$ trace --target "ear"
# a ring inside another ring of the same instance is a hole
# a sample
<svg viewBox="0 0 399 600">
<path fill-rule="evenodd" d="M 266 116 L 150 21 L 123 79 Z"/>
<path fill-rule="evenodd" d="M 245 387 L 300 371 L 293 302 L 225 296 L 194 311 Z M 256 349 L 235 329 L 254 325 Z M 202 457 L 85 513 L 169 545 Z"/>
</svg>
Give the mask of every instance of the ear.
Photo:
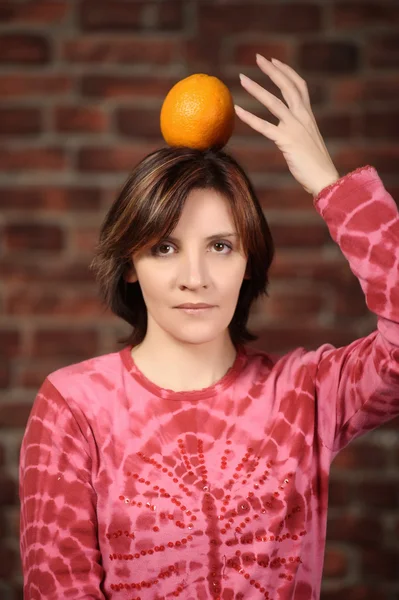
<svg viewBox="0 0 399 600">
<path fill-rule="evenodd" d="M 129 283 L 133 283 L 138 281 L 138 278 L 135 269 L 133 265 L 130 265 L 126 270 L 123 276 L 124 280 Z"/>
</svg>

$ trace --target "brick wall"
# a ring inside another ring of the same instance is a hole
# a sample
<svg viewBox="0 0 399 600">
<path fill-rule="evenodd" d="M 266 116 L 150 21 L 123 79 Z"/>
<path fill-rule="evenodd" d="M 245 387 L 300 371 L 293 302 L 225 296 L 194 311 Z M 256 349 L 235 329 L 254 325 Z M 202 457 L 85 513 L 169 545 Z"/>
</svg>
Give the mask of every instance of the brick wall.
<svg viewBox="0 0 399 600">
<path fill-rule="evenodd" d="M 374 164 L 394 198 L 399 199 L 399 4 L 393 0 L 355 1 L 178 0 L 74 1 L 70 0 L 0 1 L 0 270 L 0 341 L 0 596 L 2 600 L 22 599 L 18 547 L 17 467 L 20 442 L 35 393 L 47 374 L 58 367 L 117 349 L 116 338 L 127 328 L 100 306 L 88 266 L 103 215 L 131 167 L 147 153 L 163 144 L 158 123 L 161 100 L 179 78 L 202 71 L 219 76 L 229 85 L 236 100 L 243 106 L 263 113 L 237 83 L 240 70 L 275 92 L 255 66 L 255 51 L 290 63 L 308 82 L 316 118 L 341 174 L 364 164 Z M 278 149 L 239 121 L 228 148 L 250 172 L 273 230 L 278 255 L 272 269 L 271 300 L 255 306 L 250 322 L 261 335 L 258 346 L 273 352 L 285 352 L 300 344 L 312 349 L 327 341 L 341 346 L 374 330 L 376 317 L 369 314 L 359 285 L 314 208 L 311 199 L 293 180 Z M 323 600 L 397 600 L 399 596 L 399 451 L 398 420 L 358 440 L 340 454 L 333 465 Z"/>
</svg>

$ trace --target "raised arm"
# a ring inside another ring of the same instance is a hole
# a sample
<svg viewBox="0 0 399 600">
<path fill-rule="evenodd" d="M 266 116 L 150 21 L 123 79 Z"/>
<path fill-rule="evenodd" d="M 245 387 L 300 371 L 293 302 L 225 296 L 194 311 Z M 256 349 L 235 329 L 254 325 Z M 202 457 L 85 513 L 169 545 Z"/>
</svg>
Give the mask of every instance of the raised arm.
<svg viewBox="0 0 399 600">
<path fill-rule="evenodd" d="M 243 86 L 281 121 L 275 126 L 237 107 L 236 112 L 243 121 L 276 143 L 283 153 L 291 172 L 304 189 L 313 195 L 315 207 L 326 222 L 332 237 L 339 245 L 364 291 L 367 305 L 378 317 L 377 330 L 370 335 L 338 349 L 326 344 L 302 357 L 312 376 L 316 391 L 318 430 L 323 442 L 335 454 L 355 437 L 374 428 L 399 414 L 399 216 L 397 206 L 385 188 L 375 169 L 370 166 L 362 167 L 340 178 L 329 155 L 312 113 L 306 83 L 291 67 L 278 62 L 272 63 L 258 56 L 258 65 L 281 89 L 286 104 L 249 79 L 242 79 Z"/>
<path fill-rule="evenodd" d="M 324 429 L 324 441 L 335 453 L 357 436 L 376 427 L 399 414 L 399 214 L 395 203 L 373 167 L 366 166 L 356 170 L 320 192 L 315 199 L 315 206 L 327 223 L 331 236 L 339 245 L 364 292 L 368 308 L 377 315 L 377 330 L 365 338 L 356 340 L 348 346 L 336 349 L 327 344 L 306 356 L 315 379 L 321 423 L 330 423 L 329 414 L 334 408 L 334 414 L 330 421 L 333 427 Z"/>
<path fill-rule="evenodd" d="M 24 582 L 24 600 L 57 600 L 70 597 L 76 600 L 105 600 L 101 588 L 103 573 L 97 535 L 96 496 L 91 483 L 91 462 L 89 448 L 82 426 L 64 399 L 53 385 L 46 379 L 37 393 L 28 421 L 21 447 L 19 469 L 19 490 L 21 507 L 20 518 L 20 549 Z"/>
</svg>

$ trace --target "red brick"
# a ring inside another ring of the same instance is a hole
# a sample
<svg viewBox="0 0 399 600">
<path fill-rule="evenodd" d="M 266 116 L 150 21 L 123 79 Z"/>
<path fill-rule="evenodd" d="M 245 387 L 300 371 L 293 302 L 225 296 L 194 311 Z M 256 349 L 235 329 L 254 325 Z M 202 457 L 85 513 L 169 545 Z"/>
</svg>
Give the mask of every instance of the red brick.
<svg viewBox="0 0 399 600">
<path fill-rule="evenodd" d="M 345 174 L 363 165 L 370 164 L 374 166 L 381 175 L 393 173 L 397 174 L 397 167 L 399 160 L 399 149 L 398 145 L 387 146 L 373 146 L 367 147 L 351 144 L 351 146 L 343 148 L 336 153 L 334 157 L 334 162 L 339 172 Z"/>
<path fill-rule="evenodd" d="M 35 358 L 31 358 L 21 365 L 16 375 L 16 385 L 33 389 L 38 390 L 48 375 L 56 370 L 65 366 L 65 361 L 62 357 L 55 360 L 51 357 L 47 359 L 37 360 Z"/>
<path fill-rule="evenodd" d="M 198 72 L 204 72 L 218 77 L 223 80 L 222 40 L 221 36 L 210 34 L 204 36 L 199 36 L 185 40 L 182 44 L 182 60 L 191 66 L 191 71 Z"/>
<path fill-rule="evenodd" d="M 333 308 L 334 312 L 337 317 L 357 317 L 368 314 L 368 308 L 365 299 L 364 293 L 357 278 L 353 275 L 348 281 L 342 284 L 337 291 L 337 293 L 333 300 Z"/>
<path fill-rule="evenodd" d="M 11 591 L 12 595 L 10 596 L 10 600 L 23 600 L 23 593 L 24 595 L 23 587 L 24 587 L 23 583 L 19 583 L 14 581 L 12 584 L 12 588 Z"/>
<path fill-rule="evenodd" d="M 41 65 L 49 62 L 50 58 L 50 48 L 47 40 L 41 36 L 37 35 L 36 34 L 6 34 L 0 35 L 0 63 L 7 64 L 30 64 Z"/>
<path fill-rule="evenodd" d="M 177 40 L 171 39 L 162 39 L 146 36 L 146 39 L 135 39 L 123 40 L 116 38 L 111 41 L 110 40 L 85 38 L 69 40 L 64 44 L 63 53 L 65 59 L 72 62 L 111 64 L 119 63 L 126 64 L 131 63 L 136 64 L 146 64 L 165 65 L 170 63 L 178 57 L 179 44 Z"/>
<path fill-rule="evenodd" d="M 20 351 L 21 351 L 22 341 L 21 335 L 19 331 L 8 329 L 2 327 L 0 330 L 0 337 L 1 341 L 0 348 L 0 356 L 9 359 L 13 358 L 19 355 Z"/>
<path fill-rule="evenodd" d="M 344 139 L 353 138 L 359 131 L 360 127 L 359 122 L 359 118 L 355 115 L 345 112 L 336 112 L 326 113 L 319 115 L 314 110 L 317 124 L 324 139 L 330 138 L 339 138 Z"/>
<path fill-rule="evenodd" d="M 176 78 L 167 77 L 137 76 L 136 77 L 126 76 L 94 75 L 82 76 L 81 87 L 81 93 L 85 96 L 92 97 L 127 98 L 131 100 L 133 96 L 140 97 L 144 96 L 148 97 L 163 98 L 177 81 Z"/>
<path fill-rule="evenodd" d="M 68 2 L 61 0 L 30 0 L 21 3 L 12 0 L 8 1 L 0 2 L 0 21 L 4 23 L 19 24 L 27 23 L 32 24 L 49 24 L 62 21 L 67 13 Z"/>
<path fill-rule="evenodd" d="M 372 101 L 387 102 L 398 101 L 399 97 L 399 79 L 396 74 L 394 76 L 390 75 L 384 76 L 386 77 L 371 78 L 365 82 L 364 89 L 364 97 L 366 101 Z"/>
<path fill-rule="evenodd" d="M 3 280 L 8 283 L 44 283 L 78 285 L 82 283 L 89 284 L 94 282 L 94 276 L 86 261 L 65 262 L 59 260 L 55 263 L 41 255 L 40 261 L 35 260 L 33 265 L 31 260 L 31 256 L 23 254 L 14 259 L 13 255 L 6 257 L 3 256 L 0 262 L 0 267 Z M 0 335 L 4 335 L 3 331 Z"/>
<path fill-rule="evenodd" d="M 135 137 L 155 138 L 158 140 L 162 140 L 162 136 L 160 126 L 160 109 L 144 108 L 137 108 L 123 107 L 125 108 L 120 108 L 115 111 L 115 123 L 118 132 L 123 135 Z"/>
<path fill-rule="evenodd" d="M 381 424 L 380 429 L 384 430 L 395 431 L 399 430 L 399 416 L 388 421 L 382 425 Z"/>
<path fill-rule="evenodd" d="M 60 132 L 85 132 L 98 133 L 106 131 L 109 126 L 109 117 L 100 107 L 81 106 L 67 106 L 57 107 L 54 112 L 54 125 L 56 130 Z"/>
<path fill-rule="evenodd" d="M 283 290 L 274 289 L 273 293 L 270 297 L 258 301 L 252 312 L 254 316 L 263 314 L 267 314 L 268 318 L 275 320 L 283 320 L 295 314 L 296 317 L 301 320 L 301 324 L 305 323 L 306 319 L 310 319 L 310 322 L 314 322 L 314 319 L 324 306 L 325 302 L 321 288 L 314 288 L 310 287 L 304 290 L 299 287 L 293 290 L 290 285 L 290 290 L 283 291 Z"/>
<path fill-rule="evenodd" d="M 383 549 L 379 548 L 364 548 L 362 552 L 361 571 L 361 577 L 365 580 L 376 580 L 376 578 L 392 582 L 397 582 L 399 559 L 399 551 L 396 549 L 392 549 L 384 547 Z"/>
<path fill-rule="evenodd" d="M 383 592 L 378 584 L 374 586 L 368 585 L 362 585 L 358 585 L 346 586 L 345 587 L 341 586 L 335 589 L 326 590 L 322 588 L 322 592 L 320 598 L 320 600 L 373 600 L 389 600 L 387 593 Z"/>
<path fill-rule="evenodd" d="M 360 104 L 367 106 L 372 102 L 377 101 L 381 103 L 391 103 L 399 99 L 399 81 L 397 77 L 390 75 L 382 76 L 363 79 L 343 78 L 331 82 L 331 101 L 334 105 L 357 106 Z"/>
<path fill-rule="evenodd" d="M 3 389 L 10 387 L 11 381 L 11 362 L 2 361 L 0 365 L 0 388 Z"/>
<path fill-rule="evenodd" d="M 16 98 L 29 96 L 32 99 L 38 96 L 43 96 L 64 94 L 72 90 L 73 83 L 70 77 L 61 75 L 45 74 L 37 74 L 33 75 L 23 74 L 9 74 L 5 75 L 0 75 L 0 99 L 9 98 Z"/>
<path fill-rule="evenodd" d="M 5 136 L 14 136 L 36 134 L 42 131 L 42 115 L 40 110 L 36 108 L 0 108 L 0 135 Z"/>
<path fill-rule="evenodd" d="M 49 225 L 37 223 L 36 224 L 26 223 L 20 223 L 16 224 L 9 224 L 5 226 L 4 231 L 5 248 L 9 251 L 20 251 L 45 250 L 54 252 L 61 251 L 64 247 L 64 235 L 62 229 L 56 225 Z"/>
<path fill-rule="evenodd" d="M 87 254 L 93 255 L 94 250 L 95 246 L 98 242 L 99 234 L 99 226 L 88 226 L 84 227 L 75 227 L 71 234 L 71 243 L 73 246 L 76 253 L 81 257 Z"/>
<path fill-rule="evenodd" d="M 50 187 L 38 185 L 37 186 L 21 187 L 4 187 L 0 188 L 0 209 L 3 211 L 10 210 L 14 212 L 18 210 L 27 211 L 45 210 L 49 212 L 93 211 L 96 212 L 101 209 L 101 191 L 95 188 L 79 186 L 75 187 Z"/>
<path fill-rule="evenodd" d="M 183 1 L 170 0 L 166 3 L 146 2 L 137 0 L 133 3 L 125 0 L 113 0 L 112 4 L 102 1 L 86 0 L 81 3 L 80 18 L 80 23 L 83 30 L 90 31 L 136 31 L 148 28 L 147 20 L 148 10 L 155 14 L 155 20 L 150 24 L 153 29 L 155 27 L 162 31 L 174 31 L 182 28 L 183 24 Z"/>
<path fill-rule="evenodd" d="M 329 506 L 334 507 L 344 507 L 350 504 L 353 498 L 353 485 L 349 482 L 340 480 L 335 478 L 334 469 L 333 467 L 332 471 L 332 475 L 330 479 L 329 488 Z"/>
<path fill-rule="evenodd" d="M 355 544 L 379 544 L 382 536 L 382 524 L 378 518 L 354 516 L 354 515 L 342 513 L 339 517 L 328 517 L 327 538 L 331 540 Z"/>
<path fill-rule="evenodd" d="M 366 481 L 359 484 L 359 495 L 362 499 L 365 506 L 380 509 L 390 509 L 394 510 L 397 509 L 399 502 L 399 482 L 386 479 L 382 481 Z"/>
<path fill-rule="evenodd" d="M 8 532 L 7 531 L 7 527 L 5 517 L 3 514 L 0 514 L 0 540 L 4 540 L 5 539 Z M 19 533 L 20 532 L 17 532 L 17 536 Z"/>
<path fill-rule="evenodd" d="M 36 147 L 31 149 L 29 148 L 5 148 L 4 145 L 0 150 L 0 171 L 39 171 L 44 170 L 57 171 L 66 169 L 67 165 L 67 157 L 62 149 L 53 147 L 40 148 Z"/>
<path fill-rule="evenodd" d="M 15 401 L 8 403 L 0 403 L 0 428 L 25 428 L 32 407 L 32 403 L 27 403 Z"/>
<path fill-rule="evenodd" d="M 104 313 L 104 309 L 99 298 L 96 290 L 89 291 L 57 288 L 56 290 L 31 288 L 33 286 L 27 286 L 23 287 L 19 286 L 11 293 L 6 296 L 4 304 L 4 313 L 12 315 L 48 315 L 61 317 L 66 316 L 84 316 L 90 318 L 101 317 Z"/>
<path fill-rule="evenodd" d="M 18 499 L 18 492 L 16 482 L 10 476 L 0 472 L 0 506 L 11 505 L 15 504 Z"/>
<path fill-rule="evenodd" d="M 338 79 L 331 82 L 331 100 L 334 106 L 340 105 L 347 106 L 358 105 L 359 102 L 363 102 L 365 98 L 365 86 L 363 81 L 352 77 L 348 79 L 344 78 Z"/>
<path fill-rule="evenodd" d="M 311 249 L 307 250 L 303 249 L 300 253 L 291 249 L 281 249 L 276 255 L 269 272 L 270 276 L 276 279 L 302 278 L 307 279 L 311 279 L 318 282 L 328 282 L 336 285 L 340 285 L 347 280 L 348 277 L 355 277 L 350 271 L 347 262 L 341 258 L 337 258 L 333 260 L 327 260 Z"/>
<path fill-rule="evenodd" d="M 394 68 L 399 66 L 399 38 L 397 30 L 395 33 L 388 33 L 376 35 L 369 38 L 365 51 L 366 55 L 366 60 L 371 67 L 380 68 Z"/>
<path fill-rule="evenodd" d="M 257 186 L 256 193 L 258 199 L 267 217 L 267 211 L 277 209 L 283 212 L 292 210 L 304 212 L 309 211 L 313 206 L 309 194 L 300 187 L 275 187 L 271 186 L 269 187 Z M 0 191 L 0 202 L 1 200 L 1 189 Z"/>
<path fill-rule="evenodd" d="M 314 41 L 310 42 L 305 42 L 299 45 L 298 52 L 298 65 L 299 71 L 306 71 L 319 72 L 323 74 L 351 73 L 356 71 L 359 65 L 359 49 L 357 45 L 351 42 L 331 41 Z"/>
<path fill-rule="evenodd" d="M 323 223 L 307 223 L 297 224 L 289 223 L 281 224 L 274 223 L 272 229 L 273 238 L 277 247 L 291 248 L 297 246 L 304 248 L 316 248 L 325 244 L 329 239 L 329 233 Z"/>
<path fill-rule="evenodd" d="M 213 31 L 225 35 L 232 33 L 244 32 L 246 33 L 259 32 L 263 34 L 268 34 L 309 32 L 313 33 L 319 31 L 322 25 L 322 9 L 318 6 L 308 3 L 292 2 L 282 3 L 258 4 L 250 2 L 237 5 L 231 4 L 224 6 L 216 6 L 212 3 L 202 3 L 198 5 L 199 30 L 202 35 Z"/>
<path fill-rule="evenodd" d="M 142 15 L 146 3 L 143 1 L 130 2 L 117 0 L 113 0 L 112 4 L 101 0 L 83 0 L 80 4 L 80 25 L 83 30 L 90 31 L 119 30 L 141 30 L 143 21 Z"/>
<path fill-rule="evenodd" d="M 0 445 L 0 466 L 4 466 L 5 462 L 5 458 L 6 454 L 4 447 L 1 443 Z M 0 540 L 2 536 L 0 534 Z"/>
<path fill-rule="evenodd" d="M 266 351 L 270 352 L 283 354 L 291 351 L 295 347 L 303 347 L 310 350 L 314 349 L 327 342 L 331 343 L 336 347 L 347 345 L 355 339 L 355 333 L 350 331 L 348 327 L 341 329 L 337 327 L 321 327 L 316 317 L 313 325 L 308 324 L 304 326 L 298 324 L 297 320 L 293 318 L 292 322 L 284 323 L 284 326 L 268 326 L 257 331 L 259 338 L 256 342 L 250 342 L 250 346 Z"/>
<path fill-rule="evenodd" d="M 280 150 L 275 146 L 270 144 L 267 148 L 265 145 L 250 145 L 246 146 L 237 143 L 233 136 L 228 149 L 236 159 L 248 173 L 287 173 L 287 164 Z M 259 134 L 259 140 L 261 140 L 261 134 Z"/>
<path fill-rule="evenodd" d="M 324 564 L 323 577 L 338 578 L 343 577 L 347 574 L 348 570 L 348 558 L 346 554 L 342 551 L 338 549 L 334 549 L 328 546 L 325 553 Z"/>
<path fill-rule="evenodd" d="M 158 144 L 150 145 L 141 144 L 137 146 L 122 146 L 106 148 L 102 148 L 88 147 L 81 149 L 78 155 L 78 168 L 82 171 L 95 172 L 99 171 L 118 172 L 131 171 L 136 164 L 144 158 L 148 154 L 158 148 Z"/>
<path fill-rule="evenodd" d="M 186 4 L 184 0 L 168 0 L 168 2 L 164 2 L 157 5 L 158 11 L 157 27 L 158 27 L 160 31 L 175 31 L 182 29 L 184 24 L 183 12 Z"/>
<path fill-rule="evenodd" d="M 348 469 L 352 470 L 356 470 L 360 469 L 365 470 L 379 470 L 387 465 L 387 456 L 382 447 L 366 442 L 357 442 L 347 447 L 336 456 L 333 462 L 334 468 L 336 470 L 344 470 Z"/>
<path fill-rule="evenodd" d="M 399 136 L 399 110 L 386 108 L 384 109 L 363 109 L 361 117 L 361 132 L 363 136 L 373 138 L 392 138 L 396 140 Z"/>
<path fill-rule="evenodd" d="M 7 529 L 10 534 L 14 534 L 15 536 L 19 537 L 20 531 L 20 506 L 14 506 L 7 509 L 7 516 L 8 518 Z"/>
<path fill-rule="evenodd" d="M 399 24 L 399 8 L 395 2 L 378 2 L 378 0 L 363 2 L 341 2 L 334 2 L 331 6 L 333 17 L 334 27 L 341 29 L 352 29 L 361 28 L 367 26 L 387 25 L 391 26 L 395 24 Z"/>
<path fill-rule="evenodd" d="M 68 330 L 54 328 L 47 330 L 39 330 L 33 333 L 32 355 L 36 358 L 46 358 L 63 357 L 69 360 L 77 361 L 86 359 L 95 355 L 98 347 L 98 332 L 95 330 L 81 327 L 75 329 L 70 326 Z"/>
<path fill-rule="evenodd" d="M 4 581 L 5 579 L 10 580 L 17 571 L 19 567 L 19 556 L 17 551 L 13 547 L 12 549 L 9 545 L 3 544 L 0 547 L 0 579 Z"/>
<path fill-rule="evenodd" d="M 270 40 L 266 41 L 263 40 L 258 42 L 255 41 L 247 42 L 238 41 L 235 46 L 232 52 L 232 58 L 235 63 L 239 65 L 248 65 L 252 66 L 256 65 L 256 54 L 258 53 L 269 59 L 273 57 L 278 59 L 288 64 L 292 63 L 293 48 L 292 45 L 285 41 Z"/>
</svg>

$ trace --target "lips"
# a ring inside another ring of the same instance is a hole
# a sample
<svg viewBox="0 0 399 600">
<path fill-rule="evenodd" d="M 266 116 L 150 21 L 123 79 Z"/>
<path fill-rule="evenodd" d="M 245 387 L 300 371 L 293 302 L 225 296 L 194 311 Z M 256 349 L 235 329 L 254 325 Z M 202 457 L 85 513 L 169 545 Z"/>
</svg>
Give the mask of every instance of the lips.
<svg viewBox="0 0 399 600">
<path fill-rule="evenodd" d="M 197 309 L 211 308 L 213 307 L 213 305 L 202 303 L 192 304 L 194 303 L 186 303 L 176 306 L 175 308 Z"/>
</svg>

